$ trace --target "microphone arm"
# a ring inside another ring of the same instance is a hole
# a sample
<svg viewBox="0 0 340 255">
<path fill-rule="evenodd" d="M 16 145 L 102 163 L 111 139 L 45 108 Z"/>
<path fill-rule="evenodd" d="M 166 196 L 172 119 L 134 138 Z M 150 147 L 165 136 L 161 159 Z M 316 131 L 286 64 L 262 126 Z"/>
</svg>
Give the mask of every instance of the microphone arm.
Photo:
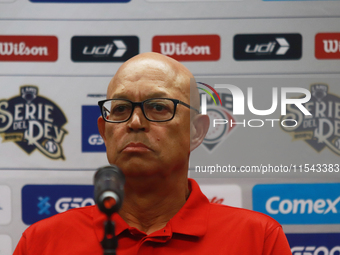
<svg viewBox="0 0 340 255">
<path fill-rule="evenodd" d="M 116 255 L 116 249 L 118 244 L 117 239 L 115 236 L 115 225 L 113 221 L 111 221 L 111 217 L 113 213 L 118 212 L 122 204 L 124 196 L 124 190 L 125 178 L 123 174 L 119 168 L 114 165 L 99 168 L 95 174 L 94 179 L 94 193 L 95 201 L 100 211 L 107 215 L 107 220 L 104 224 L 104 237 L 101 243 L 104 250 L 104 255 Z"/>
</svg>

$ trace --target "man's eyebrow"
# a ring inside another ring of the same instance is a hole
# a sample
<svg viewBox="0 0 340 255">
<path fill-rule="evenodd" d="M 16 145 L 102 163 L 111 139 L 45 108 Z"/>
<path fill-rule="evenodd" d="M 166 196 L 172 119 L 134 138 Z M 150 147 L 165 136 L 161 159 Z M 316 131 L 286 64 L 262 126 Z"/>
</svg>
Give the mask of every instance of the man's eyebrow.
<svg viewBox="0 0 340 255">
<path fill-rule="evenodd" d="M 157 92 L 152 92 L 145 95 L 145 99 L 154 98 L 159 98 L 166 97 L 170 96 L 165 92 L 161 91 Z M 112 96 L 112 98 L 119 99 L 130 99 L 129 94 L 123 93 L 117 93 Z"/>
</svg>

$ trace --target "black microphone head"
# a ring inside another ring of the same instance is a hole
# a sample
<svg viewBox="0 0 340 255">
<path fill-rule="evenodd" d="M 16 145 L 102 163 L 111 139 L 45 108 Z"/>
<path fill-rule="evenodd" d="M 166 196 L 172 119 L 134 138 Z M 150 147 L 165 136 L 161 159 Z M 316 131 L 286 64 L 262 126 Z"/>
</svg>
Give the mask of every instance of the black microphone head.
<svg viewBox="0 0 340 255">
<path fill-rule="evenodd" d="M 111 166 L 106 166 L 98 169 L 94 176 L 94 195 L 95 201 L 99 209 L 104 213 L 109 216 L 113 214 L 114 212 L 118 212 L 122 204 L 124 196 L 124 191 L 125 177 L 121 170 L 115 165 L 109 165 Z"/>
</svg>

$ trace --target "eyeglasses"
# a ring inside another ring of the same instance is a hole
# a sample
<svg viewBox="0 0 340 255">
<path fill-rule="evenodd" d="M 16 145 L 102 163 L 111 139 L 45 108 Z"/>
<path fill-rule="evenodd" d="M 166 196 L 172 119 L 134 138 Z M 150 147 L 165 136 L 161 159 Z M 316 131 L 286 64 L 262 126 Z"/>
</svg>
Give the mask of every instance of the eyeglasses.
<svg viewBox="0 0 340 255">
<path fill-rule="evenodd" d="M 153 99 L 148 99 L 141 102 L 133 102 L 129 100 L 125 99 L 113 99 L 103 100 L 98 102 L 99 108 L 100 106 L 102 116 L 105 121 L 113 123 L 119 123 L 128 121 L 131 117 L 136 106 L 140 106 L 143 113 L 146 119 L 153 122 L 162 122 L 169 121 L 174 118 L 176 110 L 177 104 L 181 104 L 189 108 L 194 110 L 199 113 L 199 111 L 188 104 L 176 99 L 164 98 L 151 98 Z"/>
</svg>

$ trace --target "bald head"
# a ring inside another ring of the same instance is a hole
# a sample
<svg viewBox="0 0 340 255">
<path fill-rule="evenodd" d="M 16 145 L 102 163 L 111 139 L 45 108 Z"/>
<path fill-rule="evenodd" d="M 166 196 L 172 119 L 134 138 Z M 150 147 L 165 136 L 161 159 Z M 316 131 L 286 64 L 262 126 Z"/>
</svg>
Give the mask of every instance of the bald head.
<svg viewBox="0 0 340 255">
<path fill-rule="evenodd" d="M 140 54 L 126 61 L 118 70 L 110 82 L 107 93 L 108 98 L 112 98 L 112 92 L 116 86 L 121 85 L 127 82 L 131 82 L 134 83 L 142 80 L 147 76 L 148 79 L 155 80 L 159 80 L 180 91 L 186 100 L 187 103 L 189 103 L 196 108 L 199 108 L 199 96 L 194 77 L 190 71 L 181 63 L 171 58 L 158 53 L 150 52 Z"/>
</svg>

